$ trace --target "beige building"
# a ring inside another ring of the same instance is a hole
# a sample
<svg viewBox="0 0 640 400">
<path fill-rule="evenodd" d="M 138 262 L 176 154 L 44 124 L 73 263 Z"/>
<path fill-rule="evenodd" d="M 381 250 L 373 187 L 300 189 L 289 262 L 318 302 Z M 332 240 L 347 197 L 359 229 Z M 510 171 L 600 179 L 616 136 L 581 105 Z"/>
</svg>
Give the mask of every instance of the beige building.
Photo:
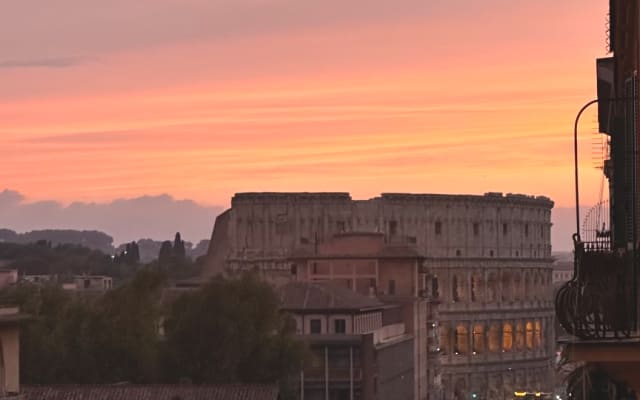
<svg viewBox="0 0 640 400">
<path fill-rule="evenodd" d="M 550 389 L 554 338 L 552 298 L 552 266 L 550 236 L 550 213 L 554 202 L 544 197 L 491 193 L 482 196 L 448 195 L 385 194 L 369 200 L 355 201 L 346 193 L 248 193 L 234 195 L 231 208 L 216 218 L 205 276 L 252 270 L 278 286 L 290 281 L 335 281 L 362 294 L 371 293 L 386 302 L 404 303 L 413 322 L 406 325 L 415 338 L 416 399 L 436 398 L 455 399 L 497 399 L 510 398 L 515 390 L 532 391 Z M 434 298 L 441 303 L 437 309 L 429 305 Z M 413 266 L 403 265 L 402 257 L 413 261 Z"/>
<path fill-rule="evenodd" d="M 407 330 L 397 306 L 382 303 L 377 298 L 358 294 L 333 282 L 316 283 L 302 282 L 292 282 L 279 288 L 282 310 L 291 314 L 296 322 L 298 336 L 308 344 L 313 356 L 300 373 L 299 399 L 307 400 L 393 399 L 402 400 L 414 400 L 414 343 L 413 336 Z"/>
</svg>

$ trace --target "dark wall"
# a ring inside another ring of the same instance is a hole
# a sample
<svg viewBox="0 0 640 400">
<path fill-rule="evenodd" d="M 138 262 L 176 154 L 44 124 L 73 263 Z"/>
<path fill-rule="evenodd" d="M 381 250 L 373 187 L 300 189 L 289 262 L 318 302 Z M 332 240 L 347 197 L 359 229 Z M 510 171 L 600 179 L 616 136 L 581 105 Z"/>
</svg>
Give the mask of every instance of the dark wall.
<svg viewBox="0 0 640 400">
<path fill-rule="evenodd" d="M 413 400 L 414 396 L 414 343 L 413 339 L 409 339 L 402 342 L 387 346 L 376 350 L 377 356 L 378 375 L 377 380 L 378 382 L 377 399 L 382 400 Z"/>
</svg>

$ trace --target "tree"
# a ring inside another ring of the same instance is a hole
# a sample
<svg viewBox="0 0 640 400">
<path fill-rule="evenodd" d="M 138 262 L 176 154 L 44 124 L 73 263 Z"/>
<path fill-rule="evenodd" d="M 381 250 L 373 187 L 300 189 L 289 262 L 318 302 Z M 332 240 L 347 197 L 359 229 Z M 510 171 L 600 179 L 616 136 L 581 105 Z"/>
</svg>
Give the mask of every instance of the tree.
<svg viewBox="0 0 640 400">
<path fill-rule="evenodd" d="M 171 382 L 186 378 L 196 383 L 229 382 L 282 382 L 293 373 L 298 371 L 305 353 L 303 346 L 293 338 L 295 329 L 290 319 L 279 312 L 279 299 L 270 286 L 249 275 L 235 281 L 217 278 L 196 292 L 185 294 L 174 303 L 169 312 L 165 324 L 166 339 L 165 346 L 165 377 Z"/>
<path fill-rule="evenodd" d="M 183 240 L 182 241 L 181 236 L 179 232 L 177 232 L 175 236 L 173 248 L 173 255 L 177 258 L 185 258 L 186 256 L 185 244 Z"/>
<path fill-rule="evenodd" d="M 169 241 L 164 241 L 161 246 L 158 256 L 158 261 L 160 265 L 166 265 L 170 263 L 172 259 L 173 254 L 173 250 L 172 243 Z"/>
</svg>

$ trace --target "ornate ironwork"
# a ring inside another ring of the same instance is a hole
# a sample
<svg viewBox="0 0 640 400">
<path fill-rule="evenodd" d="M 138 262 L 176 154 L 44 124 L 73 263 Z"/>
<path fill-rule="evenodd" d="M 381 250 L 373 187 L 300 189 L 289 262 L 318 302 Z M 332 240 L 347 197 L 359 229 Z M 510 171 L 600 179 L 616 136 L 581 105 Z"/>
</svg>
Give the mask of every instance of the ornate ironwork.
<svg viewBox="0 0 640 400">
<path fill-rule="evenodd" d="M 556 296 L 556 312 L 559 323 L 569 333 L 583 339 L 600 339 L 630 337 L 635 324 L 635 316 L 633 312 L 633 276 L 628 253 L 624 253 L 612 251 L 609 242 L 580 242 L 574 235 L 575 249 L 575 256 L 574 277 L 560 288 Z"/>
<path fill-rule="evenodd" d="M 628 400 L 636 399 L 635 393 L 624 383 L 614 380 L 608 375 L 606 371 L 589 364 L 578 367 L 567 376 L 567 393 L 570 399 L 576 399 L 595 400 L 599 399 Z"/>
</svg>

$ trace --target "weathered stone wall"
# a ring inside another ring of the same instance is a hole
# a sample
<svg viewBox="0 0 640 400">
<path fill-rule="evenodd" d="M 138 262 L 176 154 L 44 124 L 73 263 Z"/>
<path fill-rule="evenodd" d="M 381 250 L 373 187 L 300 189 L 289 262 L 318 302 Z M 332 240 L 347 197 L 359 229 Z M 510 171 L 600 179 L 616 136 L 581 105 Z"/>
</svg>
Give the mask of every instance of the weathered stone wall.
<svg viewBox="0 0 640 400">
<path fill-rule="evenodd" d="M 232 208 L 218 218 L 212 238 L 205 275 L 210 276 L 222 272 L 227 268 L 256 268 L 262 270 L 287 270 L 288 265 L 278 262 L 285 259 L 297 248 L 321 243 L 336 234 L 346 232 L 383 232 L 390 241 L 401 240 L 414 244 L 426 257 L 438 257 L 546 259 L 550 257 L 550 211 L 553 204 L 548 198 L 513 195 L 487 194 L 483 196 L 455 195 L 431 195 L 387 194 L 365 201 L 353 201 L 348 193 L 245 193 L 235 195 L 232 200 Z"/>
</svg>

